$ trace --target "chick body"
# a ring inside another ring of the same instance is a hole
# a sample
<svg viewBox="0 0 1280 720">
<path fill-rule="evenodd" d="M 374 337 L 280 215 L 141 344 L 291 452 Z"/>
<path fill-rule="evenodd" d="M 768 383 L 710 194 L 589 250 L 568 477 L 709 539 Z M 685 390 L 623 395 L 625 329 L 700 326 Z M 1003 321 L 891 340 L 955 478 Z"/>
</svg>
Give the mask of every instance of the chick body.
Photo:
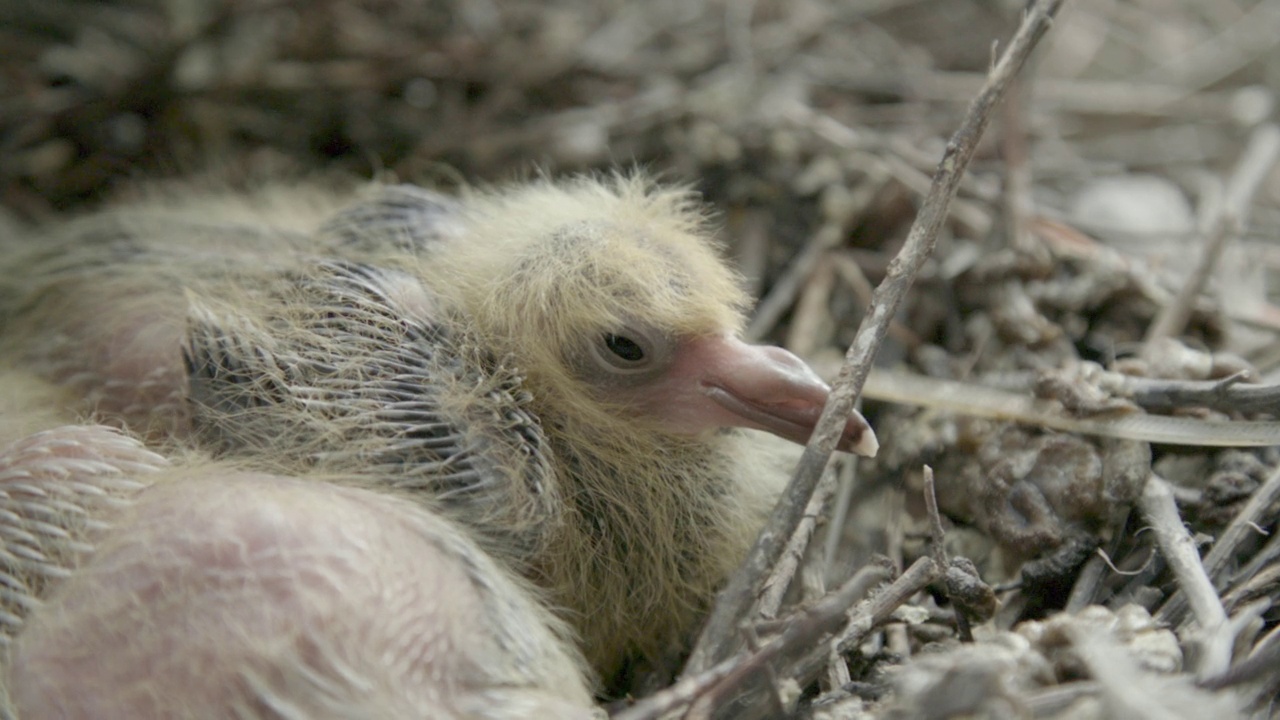
<svg viewBox="0 0 1280 720">
<path fill-rule="evenodd" d="M 186 208 L 144 208 L 87 224 L 63 238 L 64 255 L 44 249 L 0 290 L 13 312 L 4 320 L 15 362 L 36 367 L 90 399 L 93 411 L 170 444 L 193 443 L 266 472 L 336 477 L 407 497 L 457 523 L 499 563 L 533 579 L 576 630 L 593 669 L 608 678 L 631 656 L 658 657 L 685 639 L 721 581 L 742 558 L 781 482 L 775 445 L 751 427 L 802 441 L 820 411 L 826 388 L 792 356 L 736 341 L 746 301 L 689 196 L 633 178 L 532 184 L 512 190 L 476 193 L 457 201 L 403 185 L 373 190 L 336 215 L 297 212 L 298 207 L 341 206 L 335 198 L 220 203 L 213 221 Z M 874 452 L 874 437 L 859 417 L 847 426 L 845 447 Z"/>
<path fill-rule="evenodd" d="M 33 613 L 12 648 L 11 688 L 13 705 L 23 718 L 411 718 L 510 720 L 534 717 L 591 718 L 590 697 L 578 664 L 557 635 L 563 628 L 519 581 L 507 574 L 448 522 L 412 502 L 361 489 L 238 471 L 216 465 L 149 476 L 152 485 L 111 516 L 112 528 L 99 533 L 94 551 Z"/>
<path fill-rule="evenodd" d="M 489 557 L 460 529 L 419 502 L 349 485 L 349 478 L 291 478 L 246 471 L 237 464 L 174 451 L 173 463 L 119 430 L 99 425 L 59 425 L 70 419 L 55 409 L 59 393 L 28 374 L 9 370 L 0 374 L 0 615 L 0 718 L 106 720 L 112 718 L 319 718 L 424 717 L 463 720 L 518 720 L 532 717 L 593 718 L 587 672 L 566 625 L 541 602 L 542 593 Z"/>
</svg>

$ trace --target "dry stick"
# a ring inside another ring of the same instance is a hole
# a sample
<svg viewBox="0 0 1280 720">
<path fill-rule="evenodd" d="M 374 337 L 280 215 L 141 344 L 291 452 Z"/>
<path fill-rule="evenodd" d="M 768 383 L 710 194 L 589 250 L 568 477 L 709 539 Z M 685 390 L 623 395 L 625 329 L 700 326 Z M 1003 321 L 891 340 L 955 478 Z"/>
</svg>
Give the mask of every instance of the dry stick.
<svg viewBox="0 0 1280 720">
<path fill-rule="evenodd" d="M 1274 414 L 1280 407 L 1280 385 L 1274 384 L 1262 385 L 1243 382 L 1243 377 L 1238 374 L 1219 380 L 1192 381 L 1137 377 L 1106 372 L 1102 385 L 1106 390 L 1117 389 L 1116 394 L 1147 410 L 1164 411 L 1190 407 L 1202 407 L 1219 411 L 1244 413 L 1263 412 Z"/>
<path fill-rule="evenodd" d="M 1204 634 L 1205 652 L 1199 663 L 1198 674 L 1202 677 L 1217 676 L 1230 666 L 1233 634 L 1220 632 L 1227 628 L 1228 616 L 1212 583 L 1203 566 L 1193 538 L 1187 531 L 1178 512 L 1174 497 L 1167 483 L 1161 478 L 1153 474 L 1148 478 L 1138 502 L 1139 509 L 1155 533 L 1157 542 L 1181 589 L 1189 600 L 1196 619 Z"/>
<path fill-rule="evenodd" d="M 945 532 L 937 502 L 933 469 L 928 465 L 923 465 L 923 491 L 926 511 L 929 521 L 932 546 L 932 554 L 936 563 L 945 568 L 949 565 L 944 546 Z"/>
<path fill-rule="evenodd" d="M 612 716 L 612 720 L 653 720 L 681 707 L 696 703 L 689 711 L 691 716 L 712 711 L 717 700 L 729 695 L 766 666 L 809 649 L 825 634 L 834 632 L 847 622 L 870 628 L 885 621 L 896 608 L 938 576 L 931 561 L 926 558 L 918 562 L 849 617 L 849 609 L 876 581 L 877 570 L 857 573 L 838 590 L 786 622 L 781 634 L 749 654 L 739 655 L 719 663 L 709 670 L 682 679 L 673 686 L 642 700 Z"/>
<path fill-rule="evenodd" d="M 858 463 L 854 462 L 845 462 L 843 468 L 838 474 L 838 491 L 832 507 L 831 519 L 827 526 L 823 546 L 821 571 L 824 577 L 828 577 L 832 569 L 847 520 L 857 480 Z"/>
<path fill-rule="evenodd" d="M 1099 549 L 1085 564 L 1078 574 L 1063 610 L 1066 614 L 1074 614 L 1094 603 L 1098 591 L 1104 578 L 1107 567 L 1107 562 Z"/>
<path fill-rule="evenodd" d="M 1225 608 L 1230 612 L 1244 605 L 1249 598 L 1266 597 L 1280 582 L 1280 565 L 1270 564 L 1255 575 L 1245 576 L 1245 580 L 1234 587 L 1228 592 L 1223 593 L 1222 600 Z"/>
<path fill-rule="evenodd" d="M 927 465 L 923 465 L 923 489 L 926 512 L 930 522 L 930 530 L 933 559 L 943 569 L 951 567 L 945 548 L 945 533 L 936 497 L 933 469 Z M 953 613 L 957 628 L 959 639 L 970 644 L 974 640 L 968 619 L 958 603 L 953 600 Z M 952 591 L 951 583 L 947 582 L 948 594 Z"/>
<path fill-rule="evenodd" d="M 1073 625 L 1066 628 L 1071 650 L 1096 682 L 1106 715 L 1134 720 L 1167 720 L 1174 718 L 1224 717 L 1219 707 L 1200 707 L 1196 694 L 1170 693 L 1168 686 L 1153 680 L 1152 676 L 1139 665 L 1135 657 L 1130 653 L 1109 633 L 1083 625 Z"/>
<path fill-rule="evenodd" d="M 866 398 L 894 403 L 949 410 L 965 415 L 1010 421 L 1081 434 L 1175 445 L 1229 447 L 1268 447 L 1280 444 L 1280 421 L 1239 421 L 1205 420 L 1193 417 L 1135 414 L 1102 417 L 1078 418 L 1063 414 L 1060 403 L 1000 390 L 991 386 L 936 378 L 908 372 L 877 370 L 870 375 L 863 394 Z"/>
<path fill-rule="evenodd" d="M 858 262 L 848 252 L 834 252 L 829 254 L 837 275 L 852 289 L 857 300 L 869 306 L 872 301 L 874 289 Z M 921 338 L 905 326 L 896 321 L 891 321 L 887 332 L 888 336 L 908 348 L 917 348 L 924 342 Z"/>
<path fill-rule="evenodd" d="M 1228 242 L 1239 236 L 1247 222 L 1248 206 L 1280 154 L 1280 128 L 1271 123 L 1259 127 L 1254 131 L 1236 166 L 1228 185 L 1226 197 L 1213 221 L 1207 242 L 1196 265 L 1172 302 L 1161 310 L 1143 340 L 1148 351 L 1156 340 L 1179 335 L 1185 328 L 1195 301 L 1201 293 Z"/>
<path fill-rule="evenodd" d="M 623 709 L 611 716 L 611 720 L 655 720 L 666 716 L 673 711 L 687 706 L 708 692 L 711 688 L 738 668 L 743 662 L 742 658 L 736 657 L 721 662 L 705 672 L 683 679 L 672 685 L 639 701 L 630 707 Z"/>
<path fill-rule="evenodd" d="M 922 557 L 910 566 L 898 579 L 875 594 L 853 614 L 845 628 L 830 642 L 808 654 L 800 663 L 793 674 L 803 687 L 817 678 L 824 668 L 832 652 L 843 654 L 862 644 L 873 630 L 888 621 L 894 611 L 909 600 L 914 595 L 945 576 L 946 568 L 938 566 L 930 557 Z M 859 572 L 850 583 L 858 579 L 863 573 Z"/>
<path fill-rule="evenodd" d="M 1218 689 L 1256 680 L 1260 678 L 1274 673 L 1274 669 L 1280 664 L 1280 641 L 1276 641 L 1280 634 L 1280 627 L 1275 627 L 1255 644 L 1247 657 L 1219 676 L 1200 681 L 1200 686 L 1212 689 Z"/>
<path fill-rule="evenodd" d="M 1223 586 L 1233 586 L 1232 594 L 1256 581 L 1257 577 L 1267 568 L 1280 573 L 1280 564 L 1276 564 L 1276 560 L 1280 555 L 1280 534 L 1272 534 L 1267 542 L 1240 568 L 1232 573 L 1230 579 Z"/>
<path fill-rule="evenodd" d="M 837 483 L 835 474 L 828 473 L 815 491 L 807 506 L 799 524 L 786 546 L 782 555 L 764 585 L 762 596 L 759 602 L 757 616 L 771 620 L 776 618 L 784 597 L 802 560 L 823 509 L 835 489 Z"/>
<path fill-rule="evenodd" d="M 747 614 L 762 580 L 777 560 L 787 539 L 792 535 L 827 464 L 871 368 L 872 361 L 884 339 L 890 320 L 894 317 L 914 279 L 933 250 L 948 207 L 997 101 L 1045 31 L 1064 0 L 1038 0 L 1028 13 L 1004 54 L 990 73 L 986 84 L 967 110 L 963 123 L 949 142 L 932 185 L 900 253 L 890 264 L 885 278 L 876 291 L 870 311 L 865 316 L 810 441 L 787 488 L 742 565 L 719 596 L 706 625 L 697 642 L 682 677 L 698 673 L 732 653 L 736 638 L 735 625 Z"/>
<path fill-rule="evenodd" d="M 1280 34 L 1280 7 L 1273 3 L 1259 2 L 1246 12 L 1241 12 L 1227 28 L 1186 52 L 1177 54 L 1168 62 L 1147 73 L 1147 78 L 1158 82 L 1171 81 L 1182 87 L 1184 94 L 1210 86 L 1235 72 L 1240 68 L 1272 51 Z"/>
<path fill-rule="evenodd" d="M 1269 508 L 1280 499 L 1280 467 L 1278 467 L 1254 493 L 1202 560 L 1202 564 L 1210 579 L 1216 583 L 1218 578 L 1245 539 L 1257 533 L 1259 521 Z M 1186 606 L 1187 599 L 1179 589 L 1169 599 L 1156 615 L 1157 620 L 1175 625 L 1179 622 Z"/>
<path fill-rule="evenodd" d="M 888 620 L 894 611 L 909 599 L 943 576 L 945 569 L 938 566 L 929 558 L 921 558 L 892 583 L 873 596 L 850 617 L 848 610 L 867 590 L 869 578 L 874 576 L 875 570 L 857 573 L 840 588 L 788 623 L 780 636 L 768 643 L 751 655 L 742 657 L 738 667 L 698 700 L 690 710 L 687 717 L 697 719 L 709 717 L 721 701 L 733 697 L 747 686 L 756 672 L 769 665 L 792 658 L 813 647 L 823 635 L 844 627 L 839 635 L 816 651 L 805 655 L 799 666 L 799 685 L 804 687 L 818 677 L 827 664 L 832 654 L 839 655 L 860 642 L 874 629 Z"/>
</svg>

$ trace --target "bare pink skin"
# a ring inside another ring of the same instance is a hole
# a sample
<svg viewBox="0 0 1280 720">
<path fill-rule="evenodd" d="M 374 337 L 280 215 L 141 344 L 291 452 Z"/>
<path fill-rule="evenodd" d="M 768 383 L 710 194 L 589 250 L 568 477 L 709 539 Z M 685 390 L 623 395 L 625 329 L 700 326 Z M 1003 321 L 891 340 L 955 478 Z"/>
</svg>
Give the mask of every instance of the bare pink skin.
<svg viewBox="0 0 1280 720">
<path fill-rule="evenodd" d="M 429 717 L 452 718 L 591 717 L 588 693 L 568 656 L 545 650 L 557 647 L 537 614 L 504 576 L 452 527 L 412 503 L 378 493 L 326 483 L 208 468 L 148 476 L 157 483 L 138 493 L 132 506 L 114 513 L 92 556 L 31 614 L 13 649 L 7 682 L 18 717 L 75 719 L 276 717 L 353 718 Z M 527 652 L 497 645 L 498 636 L 512 636 L 512 627 L 496 630 L 495 623 L 532 625 Z M 84 440 L 85 428 L 67 428 L 71 432 Z"/>
</svg>

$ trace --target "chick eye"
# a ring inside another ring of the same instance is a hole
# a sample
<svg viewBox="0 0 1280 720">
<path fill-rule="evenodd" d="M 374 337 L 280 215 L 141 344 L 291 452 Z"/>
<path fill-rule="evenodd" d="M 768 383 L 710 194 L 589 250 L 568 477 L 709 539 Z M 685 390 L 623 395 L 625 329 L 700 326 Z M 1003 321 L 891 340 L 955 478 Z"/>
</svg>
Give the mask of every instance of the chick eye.
<svg viewBox="0 0 1280 720">
<path fill-rule="evenodd" d="M 615 379 L 623 375 L 646 376 L 660 366 L 669 353 L 668 342 L 665 337 L 646 328 L 633 325 L 629 325 L 612 332 L 603 332 L 591 343 L 590 353 L 595 371 L 605 373 L 600 377 Z"/>
<path fill-rule="evenodd" d="M 635 341 L 625 336 L 607 333 L 604 337 L 604 342 L 609 351 L 618 358 L 631 363 L 635 363 L 643 361 L 646 355 L 644 349 Z"/>
</svg>

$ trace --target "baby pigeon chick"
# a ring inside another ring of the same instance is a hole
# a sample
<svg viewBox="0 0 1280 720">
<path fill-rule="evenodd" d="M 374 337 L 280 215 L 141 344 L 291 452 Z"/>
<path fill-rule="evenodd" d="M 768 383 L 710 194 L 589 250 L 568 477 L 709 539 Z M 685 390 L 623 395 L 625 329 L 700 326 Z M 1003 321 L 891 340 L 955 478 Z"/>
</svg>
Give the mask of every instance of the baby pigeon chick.
<svg viewBox="0 0 1280 720">
<path fill-rule="evenodd" d="M 74 251 L 65 256 L 45 248 L 4 291 L 16 309 L 5 330 L 33 340 L 16 347 L 18 359 L 82 390 L 99 411 L 143 432 L 188 439 L 242 464 L 279 474 L 359 477 L 365 486 L 408 496 L 469 529 L 474 540 L 498 561 L 534 580 L 579 634 L 585 655 L 601 677 L 611 678 L 629 657 L 657 658 L 686 640 L 715 591 L 744 555 L 784 479 L 778 447 L 760 430 L 797 443 L 806 441 L 826 400 L 827 388 L 800 360 L 781 348 L 751 346 L 738 339 L 747 299 L 719 254 L 689 193 L 659 188 L 639 177 L 537 183 L 453 200 L 408 186 L 384 187 L 322 222 L 290 201 L 259 217 L 262 206 L 226 204 L 221 217 L 142 209 L 69 235 Z M 873 455 L 877 444 L 866 422 L 857 414 L 848 420 L 840 448 Z"/>
</svg>

